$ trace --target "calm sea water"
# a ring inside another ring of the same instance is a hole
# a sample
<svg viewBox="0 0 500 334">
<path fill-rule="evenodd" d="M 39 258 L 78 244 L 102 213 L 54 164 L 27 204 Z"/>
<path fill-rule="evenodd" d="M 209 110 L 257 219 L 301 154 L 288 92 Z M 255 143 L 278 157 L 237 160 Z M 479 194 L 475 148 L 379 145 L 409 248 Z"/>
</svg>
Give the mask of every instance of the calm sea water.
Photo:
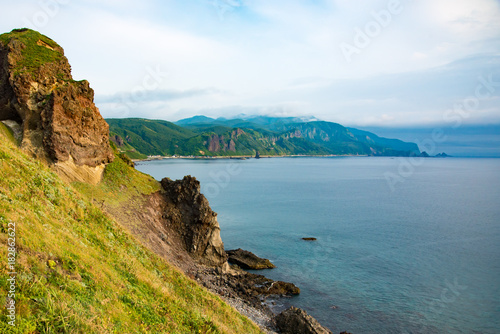
<svg viewBox="0 0 500 334">
<path fill-rule="evenodd" d="M 279 307 L 293 305 L 303 308 L 336 333 L 345 330 L 356 333 L 500 333 L 500 159 L 426 159 L 409 168 L 406 160 L 395 158 L 350 157 L 346 158 L 285 158 L 238 160 L 168 160 L 140 163 L 136 168 L 159 179 L 167 176 L 175 180 L 189 174 L 201 180 L 202 188 L 218 216 L 226 249 L 243 248 L 270 259 L 278 268 L 261 272 L 272 279 L 290 281 L 302 288 L 300 296 L 287 299 Z M 387 175 L 400 177 L 394 187 L 389 186 Z M 301 237 L 317 237 L 317 242 L 302 241 Z"/>
</svg>

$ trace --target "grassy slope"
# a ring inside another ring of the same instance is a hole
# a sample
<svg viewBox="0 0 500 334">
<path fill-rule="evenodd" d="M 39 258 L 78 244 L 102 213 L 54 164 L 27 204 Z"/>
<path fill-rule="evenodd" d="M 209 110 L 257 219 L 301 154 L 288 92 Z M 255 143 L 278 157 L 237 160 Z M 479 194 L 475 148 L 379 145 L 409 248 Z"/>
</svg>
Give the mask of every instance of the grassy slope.
<svg viewBox="0 0 500 334">
<path fill-rule="evenodd" d="M 16 291 L 17 327 L 13 328 L 7 325 L 6 308 L 0 308 L 0 333 L 191 333 L 259 333 L 258 328 L 214 295 L 199 286 L 141 245 L 111 218 L 107 216 L 74 188 L 64 183 L 46 167 L 21 153 L 3 133 L 5 129 L 0 125 L 0 257 L 2 261 L 0 268 L 0 299 L 4 301 L 8 290 L 6 261 L 8 222 L 16 222 L 17 264 L 17 287 Z M 117 203 L 136 193 L 147 193 L 157 190 L 158 185 L 151 178 L 128 167 L 120 158 L 107 167 L 104 181 L 100 186 L 89 190 L 99 192 L 103 195 L 114 196 Z M 130 180 L 124 192 L 122 180 Z"/>
</svg>

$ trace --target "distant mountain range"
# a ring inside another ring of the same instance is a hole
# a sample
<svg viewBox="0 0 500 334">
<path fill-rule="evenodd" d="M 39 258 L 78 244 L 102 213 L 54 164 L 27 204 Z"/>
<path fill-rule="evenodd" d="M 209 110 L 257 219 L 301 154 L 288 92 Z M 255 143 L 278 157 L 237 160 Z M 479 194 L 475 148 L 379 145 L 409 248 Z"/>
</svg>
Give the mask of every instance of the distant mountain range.
<svg viewBox="0 0 500 334">
<path fill-rule="evenodd" d="M 254 156 L 258 151 L 261 156 L 296 155 L 361 155 L 384 156 L 408 156 L 412 154 L 421 154 L 416 144 L 394 139 L 382 138 L 370 132 L 345 127 L 336 123 L 322 121 L 312 118 L 254 116 L 231 119 L 223 118 L 214 119 L 204 116 L 196 116 L 173 123 L 166 121 L 135 118 L 119 119 L 107 119 L 110 129 L 110 136 L 117 146 L 130 157 L 138 159 L 156 155 L 167 156 L 175 155 L 184 156 Z"/>
</svg>

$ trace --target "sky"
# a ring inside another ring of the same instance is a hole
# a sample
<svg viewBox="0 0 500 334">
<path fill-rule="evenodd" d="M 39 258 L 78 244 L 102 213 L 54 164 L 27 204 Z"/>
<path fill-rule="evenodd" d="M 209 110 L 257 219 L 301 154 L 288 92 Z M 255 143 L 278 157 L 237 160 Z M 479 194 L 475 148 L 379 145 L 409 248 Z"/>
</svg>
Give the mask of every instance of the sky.
<svg viewBox="0 0 500 334">
<path fill-rule="evenodd" d="M 59 0 L 1 0 L 0 33 L 23 27 L 33 28 L 50 37 L 63 47 L 72 67 L 74 79 L 87 79 L 95 91 L 95 101 L 104 118 L 140 117 L 173 121 L 201 114 L 212 117 L 229 117 L 240 114 L 284 116 L 311 116 L 349 126 L 368 127 L 454 127 L 500 124 L 500 0 L 289 0 Z"/>
</svg>

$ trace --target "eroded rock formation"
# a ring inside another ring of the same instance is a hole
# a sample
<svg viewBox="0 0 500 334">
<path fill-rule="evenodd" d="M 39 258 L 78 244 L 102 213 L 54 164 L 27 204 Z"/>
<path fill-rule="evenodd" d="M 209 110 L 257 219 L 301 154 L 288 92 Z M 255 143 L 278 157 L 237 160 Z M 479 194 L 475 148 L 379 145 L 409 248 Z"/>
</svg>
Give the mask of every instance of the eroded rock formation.
<svg viewBox="0 0 500 334">
<path fill-rule="evenodd" d="M 105 165 L 114 159 L 109 143 L 109 128 L 93 101 L 94 93 L 87 81 L 74 81 L 71 75 L 71 68 L 62 48 L 49 38 L 29 29 L 19 29 L 0 36 L 0 121 L 7 120 L 15 121 L 21 125 L 22 131 L 21 147 L 35 156 L 51 164 L 62 177 L 70 181 L 80 181 L 96 184 L 100 179 Z"/>
<path fill-rule="evenodd" d="M 165 198 L 165 207 L 163 211 L 163 218 L 168 226 L 173 230 L 179 233 L 184 244 L 185 249 L 197 262 L 211 266 L 221 266 L 227 262 L 227 256 L 224 250 L 224 246 L 220 236 L 220 228 L 217 218 L 217 214 L 210 208 L 208 200 L 200 192 L 200 183 L 194 177 L 186 176 L 181 180 L 172 181 L 170 178 L 164 178 L 161 182 Z"/>
<path fill-rule="evenodd" d="M 224 135 L 220 135 L 214 134 L 208 137 L 208 141 L 206 143 L 207 147 L 210 152 L 230 151 L 235 152 L 236 150 L 236 143 L 233 139 L 237 139 L 240 135 L 244 133 L 242 130 L 238 129 L 231 132 L 230 138 L 226 138 Z"/>
</svg>

